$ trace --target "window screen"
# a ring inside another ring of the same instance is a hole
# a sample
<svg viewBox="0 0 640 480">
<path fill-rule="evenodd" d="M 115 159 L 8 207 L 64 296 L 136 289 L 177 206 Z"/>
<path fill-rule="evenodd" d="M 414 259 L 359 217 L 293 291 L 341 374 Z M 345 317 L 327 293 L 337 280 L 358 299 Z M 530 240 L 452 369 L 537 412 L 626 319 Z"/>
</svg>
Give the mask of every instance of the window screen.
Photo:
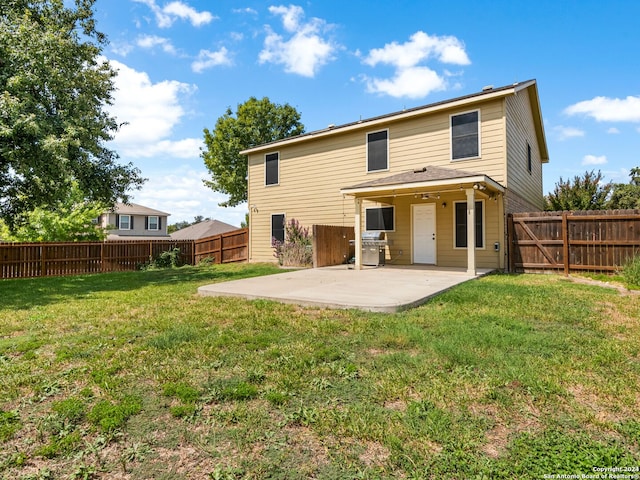
<svg viewBox="0 0 640 480">
<path fill-rule="evenodd" d="M 365 226 L 366 230 L 394 231 L 394 207 L 390 206 L 391 207 L 371 208 L 366 209 L 366 213 Z"/>
<path fill-rule="evenodd" d="M 272 242 L 276 240 L 283 243 L 285 239 L 285 214 L 273 214 L 271 217 L 271 232 Z"/>
<path fill-rule="evenodd" d="M 467 248 L 467 202 L 455 202 L 455 246 L 458 248 Z M 482 248 L 484 235 L 483 232 L 483 203 L 480 201 L 475 201 L 475 244 L 476 248 Z"/>
<path fill-rule="evenodd" d="M 277 185 L 279 182 L 279 153 L 273 153 L 265 155 L 265 185 Z"/>
<path fill-rule="evenodd" d="M 386 170 L 388 169 L 388 131 L 383 131 L 367 134 L 367 171 L 369 172 L 373 171 Z"/>
<path fill-rule="evenodd" d="M 479 115 L 478 111 L 475 111 L 459 115 L 451 116 L 452 152 L 452 159 L 457 159 L 470 158 L 479 156 L 479 148 L 478 121 Z"/>
</svg>

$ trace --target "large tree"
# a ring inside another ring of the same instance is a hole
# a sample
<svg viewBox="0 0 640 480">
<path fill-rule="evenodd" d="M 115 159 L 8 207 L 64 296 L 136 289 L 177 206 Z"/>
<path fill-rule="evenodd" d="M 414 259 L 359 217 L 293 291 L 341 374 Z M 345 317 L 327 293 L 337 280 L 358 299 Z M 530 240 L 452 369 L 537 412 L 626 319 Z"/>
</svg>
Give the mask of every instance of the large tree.
<svg viewBox="0 0 640 480">
<path fill-rule="evenodd" d="M 609 208 L 614 209 L 640 209 L 640 167 L 633 167 L 630 172 L 630 181 L 626 184 L 619 183 L 613 185 L 613 190 L 608 205 Z"/>
<path fill-rule="evenodd" d="M 107 236 L 107 231 L 93 223 L 94 219 L 108 210 L 112 205 L 103 205 L 97 202 L 89 202 L 85 201 L 83 194 L 79 189 L 77 183 L 73 183 L 66 196 L 58 200 L 52 208 L 37 207 L 33 210 L 23 215 L 25 222 L 15 228 L 11 233 L 0 220 L 0 240 L 24 242 L 97 241 L 105 240 Z"/>
<path fill-rule="evenodd" d="M 554 211 L 575 210 L 598 210 L 606 208 L 608 197 L 611 191 L 612 187 L 611 183 L 604 183 L 602 174 L 599 170 L 596 174 L 593 170 L 591 171 L 586 171 L 583 176 L 575 176 L 572 181 L 568 179 L 566 181 L 561 177 L 559 181 L 555 186 L 554 191 L 550 193 L 546 196 L 546 210 Z"/>
<path fill-rule="evenodd" d="M 229 195 L 228 199 L 219 205 L 224 206 L 235 206 L 247 200 L 247 157 L 238 153 L 244 149 L 304 133 L 304 126 L 300 121 L 300 115 L 295 108 L 287 104 L 281 105 L 272 103 L 266 96 L 260 100 L 252 97 L 244 103 L 238 105 L 235 116 L 230 108 L 217 120 L 214 131 L 204 130 L 204 140 L 207 148 L 201 152 L 204 162 L 211 174 L 212 179 L 204 183 L 214 190 Z"/>
<path fill-rule="evenodd" d="M 104 109 L 112 103 L 115 72 L 100 54 L 107 41 L 105 36 L 96 30 L 93 9 L 94 0 L 75 0 L 75 6 L 69 7 L 61 0 L 0 0 L 0 217 L 14 230 L 25 221 L 25 214 L 38 207 L 55 208 L 59 200 L 65 198 L 75 183 L 86 200 L 112 204 L 119 198 L 128 201 L 127 191 L 142 184 L 140 173 L 132 164 L 119 165 L 117 154 L 104 146 L 118 130 L 118 124 Z"/>
</svg>

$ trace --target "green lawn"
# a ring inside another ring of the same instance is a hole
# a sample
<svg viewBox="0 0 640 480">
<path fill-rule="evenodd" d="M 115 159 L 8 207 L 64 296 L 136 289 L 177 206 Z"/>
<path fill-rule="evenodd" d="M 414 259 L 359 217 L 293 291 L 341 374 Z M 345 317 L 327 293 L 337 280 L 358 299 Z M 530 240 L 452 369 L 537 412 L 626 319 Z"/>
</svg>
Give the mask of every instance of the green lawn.
<svg viewBox="0 0 640 480">
<path fill-rule="evenodd" d="M 0 479 L 188 479 L 488 478 L 540 478 L 554 474 L 595 474 L 594 468 L 640 467 L 640 298 L 597 287 L 575 284 L 557 275 L 494 275 L 458 286 L 418 308 L 396 315 L 300 308 L 266 301 L 197 297 L 196 288 L 207 283 L 278 272 L 275 267 L 263 265 L 226 265 L 60 278 L 0 281 Z"/>
</svg>

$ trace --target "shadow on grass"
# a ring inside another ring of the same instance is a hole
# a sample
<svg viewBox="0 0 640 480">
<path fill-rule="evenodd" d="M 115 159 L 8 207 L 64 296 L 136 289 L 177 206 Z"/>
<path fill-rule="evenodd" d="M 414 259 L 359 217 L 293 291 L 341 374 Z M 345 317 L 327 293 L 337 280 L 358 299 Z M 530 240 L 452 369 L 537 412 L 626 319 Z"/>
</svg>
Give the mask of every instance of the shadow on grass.
<svg viewBox="0 0 640 480">
<path fill-rule="evenodd" d="M 154 285 L 181 283 L 193 284 L 195 290 L 198 286 L 208 283 L 216 283 L 257 276 L 273 274 L 282 272 L 277 266 L 266 264 L 230 264 L 197 267 L 187 266 L 178 268 L 144 271 L 120 272 L 86 275 L 6 280 L 0 280 L 0 309 L 26 309 L 65 301 L 65 299 L 77 299 L 98 292 L 108 292 L 129 291 Z"/>
</svg>

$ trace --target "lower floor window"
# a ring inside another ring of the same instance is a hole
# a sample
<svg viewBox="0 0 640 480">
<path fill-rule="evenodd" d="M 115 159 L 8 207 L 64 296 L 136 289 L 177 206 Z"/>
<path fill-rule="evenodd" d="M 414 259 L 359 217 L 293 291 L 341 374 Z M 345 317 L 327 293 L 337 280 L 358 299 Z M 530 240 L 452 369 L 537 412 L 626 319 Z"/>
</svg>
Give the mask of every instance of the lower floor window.
<svg viewBox="0 0 640 480">
<path fill-rule="evenodd" d="M 379 230 L 384 231 L 395 231 L 395 211 L 393 206 L 388 207 L 383 207 L 367 208 L 365 215 L 365 229 L 368 231 L 375 231 Z"/>
<path fill-rule="evenodd" d="M 467 202 L 455 202 L 455 248 L 467 248 Z M 484 248 L 483 212 L 483 208 L 484 202 L 480 201 L 475 201 L 475 248 Z"/>
<path fill-rule="evenodd" d="M 285 236 L 285 214 L 272 214 L 271 219 L 271 234 L 272 244 L 277 241 L 284 244 Z"/>
</svg>

